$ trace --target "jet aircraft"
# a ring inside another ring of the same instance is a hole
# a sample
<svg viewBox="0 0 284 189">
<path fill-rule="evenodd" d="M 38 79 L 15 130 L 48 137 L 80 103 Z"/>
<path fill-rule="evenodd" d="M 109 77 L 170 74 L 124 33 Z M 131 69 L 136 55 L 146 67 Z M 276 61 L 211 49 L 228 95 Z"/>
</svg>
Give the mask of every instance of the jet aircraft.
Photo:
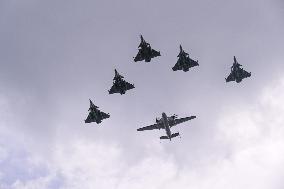
<svg viewBox="0 0 284 189">
<path fill-rule="evenodd" d="M 138 53 L 134 59 L 135 62 L 145 60 L 145 62 L 149 62 L 152 60 L 150 59 L 158 56 L 162 56 L 160 54 L 160 51 L 157 51 L 151 48 L 150 44 L 148 43 L 144 40 L 142 35 L 140 35 L 141 41 L 138 47 L 139 52 Z"/>
<path fill-rule="evenodd" d="M 156 129 L 165 129 L 167 135 L 165 136 L 161 136 L 160 139 L 168 139 L 170 140 L 175 137 L 179 136 L 179 132 L 175 133 L 172 134 L 170 128 L 177 125 L 178 124 L 188 121 L 192 119 L 196 118 L 196 116 L 193 116 L 182 118 L 177 119 L 177 115 L 175 115 L 168 117 L 167 116 L 165 113 L 162 113 L 162 118 L 158 119 L 157 117 L 156 119 L 156 123 L 152 125 L 144 127 L 137 129 L 137 131 L 151 130 Z"/>
<path fill-rule="evenodd" d="M 115 75 L 113 81 L 113 85 L 109 91 L 108 90 L 109 94 L 110 94 L 116 93 L 125 94 L 126 91 L 131 89 L 135 88 L 134 85 L 127 82 L 123 79 L 124 77 L 118 73 L 116 69 L 115 70 Z"/>
<path fill-rule="evenodd" d="M 232 66 L 231 67 L 231 72 L 227 78 L 225 78 L 226 82 L 235 81 L 238 83 L 242 81 L 242 79 L 246 78 L 251 76 L 251 72 L 248 72 L 246 71 L 242 68 L 239 67 L 242 66 L 242 65 L 238 63 L 235 56 L 234 57 L 234 62 Z"/>
<path fill-rule="evenodd" d="M 98 111 L 98 107 L 94 105 L 92 101 L 89 98 L 90 103 L 90 107 L 88 111 L 90 111 L 88 116 L 86 120 L 85 119 L 85 123 L 97 122 L 96 123 L 98 124 L 102 122 L 102 120 L 110 117 L 110 115 L 99 110 Z"/>
<path fill-rule="evenodd" d="M 172 67 L 172 69 L 173 71 L 182 70 L 185 72 L 189 71 L 189 68 L 196 66 L 199 66 L 198 61 L 195 61 L 190 58 L 189 57 L 188 53 L 187 53 L 183 50 L 181 44 L 180 46 L 180 51 L 177 57 L 178 57 L 177 63 L 176 63 L 174 67 Z"/>
</svg>

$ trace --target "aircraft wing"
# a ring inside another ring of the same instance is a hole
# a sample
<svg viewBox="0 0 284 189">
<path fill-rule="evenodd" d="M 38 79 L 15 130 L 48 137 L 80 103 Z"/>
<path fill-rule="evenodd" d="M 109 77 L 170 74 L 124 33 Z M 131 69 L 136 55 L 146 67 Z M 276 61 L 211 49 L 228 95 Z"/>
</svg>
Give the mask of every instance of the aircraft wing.
<svg viewBox="0 0 284 189">
<path fill-rule="evenodd" d="M 91 111 L 85 121 L 85 123 L 91 123 L 92 122 L 101 123 L 102 120 L 101 119 L 97 119 L 93 116 L 92 115 Z"/>
<path fill-rule="evenodd" d="M 101 111 L 100 112 L 102 119 L 105 119 L 110 117 L 110 115 Z"/>
<path fill-rule="evenodd" d="M 229 76 L 226 78 L 226 82 L 234 81 L 235 79 L 235 78 L 232 72 L 231 72 Z"/>
<path fill-rule="evenodd" d="M 173 72 L 174 71 L 181 69 L 182 69 L 182 62 L 180 58 L 179 58 L 176 63 L 172 68 Z"/>
<path fill-rule="evenodd" d="M 152 130 L 156 129 L 160 129 L 163 128 L 161 124 L 152 124 L 154 125 L 147 126 L 137 129 L 137 131 Z"/>
<path fill-rule="evenodd" d="M 170 127 L 172 127 L 179 124 L 190 120 L 196 118 L 196 116 L 192 116 L 183 118 L 175 119 L 169 123 L 170 125 Z"/>
<path fill-rule="evenodd" d="M 144 60 L 144 58 L 141 52 L 141 50 L 139 50 L 139 51 L 134 59 L 135 62 Z"/>
<path fill-rule="evenodd" d="M 94 121 L 96 120 L 92 119 L 93 118 L 89 115 L 91 114 L 89 114 L 85 121 L 85 123 L 90 123 Z"/>
<path fill-rule="evenodd" d="M 90 123 L 92 122 L 101 123 L 103 119 L 109 118 L 110 116 L 110 115 L 101 111 L 100 110 L 98 114 L 95 118 L 94 116 L 91 111 L 85 121 L 85 123 Z"/>
<path fill-rule="evenodd" d="M 109 91 L 109 94 L 111 94 L 119 92 L 115 86 L 113 85 Z"/>
<path fill-rule="evenodd" d="M 189 58 L 189 62 L 191 66 L 191 67 L 196 66 L 198 66 L 198 64 L 199 66 L 198 61 L 192 60 L 194 59 Z"/>
<path fill-rule="evenodd" d="M 242 69 L 242 74 L 243 78 L 250 77 L 251 75 L 251 73 L 246 71 Z"/>
<path fill-rule="evenodd" d="M 158 56 L 162 56 L 159 54 L 161 53 L 153 49 L 151 49 L 151 54 L 152 54 L 151 58 L 157 57 Z"/>
<path fill-rule="evenodd" d="M 125 83 L 126 87 L 126 90 L 129 90 L 135 88 L 133 84 L 127 82 Z"/>
</svg>

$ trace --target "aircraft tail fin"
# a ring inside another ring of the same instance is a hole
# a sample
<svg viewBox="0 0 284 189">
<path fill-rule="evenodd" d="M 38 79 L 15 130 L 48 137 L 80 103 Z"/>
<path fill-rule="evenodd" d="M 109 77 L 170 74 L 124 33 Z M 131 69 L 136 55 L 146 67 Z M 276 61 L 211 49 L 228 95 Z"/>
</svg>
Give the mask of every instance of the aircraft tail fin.
<svg viewBox="0 0 284 189">
<path fill-rule="evenodd" d="M 170 138 L 167 136 L 161 136 L 160 139 L 168 139 L 173 138 L 179 136 L 179 135 L 178 131 L 177 133 L 173 133 Z"/>
</svg>

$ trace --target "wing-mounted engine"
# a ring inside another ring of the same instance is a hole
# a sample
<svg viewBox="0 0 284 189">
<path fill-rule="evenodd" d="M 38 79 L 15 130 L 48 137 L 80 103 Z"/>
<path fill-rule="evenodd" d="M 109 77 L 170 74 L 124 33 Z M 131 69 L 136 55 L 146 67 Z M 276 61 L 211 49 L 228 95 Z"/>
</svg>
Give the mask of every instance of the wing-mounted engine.
<svg viewBox="0 0 284 189">
<path fill-rule="evenodd" d="M 160 127 L 159 128 L 160 131 L 161 128 L 165 128 L 163 126 L 163 122 L 162 118 L 156 118 L 156 125 L 157 123 Z"/>
<path fill-rule="evenodd" d="M 175 120 L 178 116 L 175 114 L 173 115 L 169 117 L 168 116 L 168 120 L 171 126 L 172 123 L 173 125 L 175 121 Z"/>
<path fill-rule="evenodd" d="M 175 114 L 172 116 L 170 116 L 174 119 L 175 119 L 179 116 Z"/>
<path fill-rule="evenodd" d="M 162 123 L 162 119 L 160 118 L 156 118 L 156 123 L 158 124 Z"/>
</svg>

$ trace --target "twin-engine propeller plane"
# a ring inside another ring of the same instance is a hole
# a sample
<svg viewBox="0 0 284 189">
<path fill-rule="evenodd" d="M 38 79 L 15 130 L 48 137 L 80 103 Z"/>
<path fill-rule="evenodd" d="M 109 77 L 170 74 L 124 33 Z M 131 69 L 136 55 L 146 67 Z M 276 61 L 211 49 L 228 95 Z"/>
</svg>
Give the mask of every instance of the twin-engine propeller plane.
<svg viewBox="0 0 284 189">
<path fill-rule="evenodd" d="M 193 116 L 181 118 L 177 119 L 177 115 L 175 115 L 168 117 L 167 116 L 165 113 L 162 113 L 162 118 L 160 119 L 156 118 L 156 123 L 152 125 L 144 127 L 137 129 L 137 131 L 151 130 L 158 129 L 165 129 L 167 135 L 165 136 L 161 136 L 160 139 L 168 139 L 170 140 L 175 137 L 179 136 L 179 132 L 175 133 L 172 134 L 170 128 L 177 125 L 178 124 L 188 121 L 192 119 L 196 118 L 196 116 Z"/>
</svg>

